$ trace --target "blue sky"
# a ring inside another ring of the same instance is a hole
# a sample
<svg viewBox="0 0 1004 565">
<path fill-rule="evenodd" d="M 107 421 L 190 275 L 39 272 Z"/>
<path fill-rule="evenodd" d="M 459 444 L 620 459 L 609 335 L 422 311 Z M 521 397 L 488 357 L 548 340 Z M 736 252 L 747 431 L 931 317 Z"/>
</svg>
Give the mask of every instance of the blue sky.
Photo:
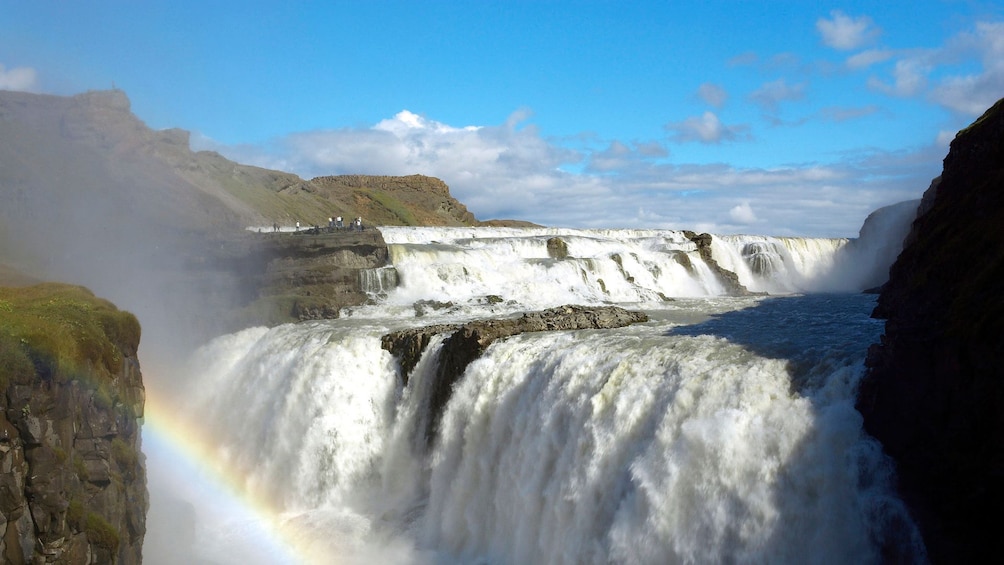
<svg viewBox="0 0 1004 565">
<path fill-rule="evenodd" d="M 1004 94 L 1004 6 L 998 2 L 933 1 L 839 2 L 454 2 L 67 2 L 0 0 L 0 88 L 66 95 L 115 86 L 129 94 L 134 112 L 152 128 L 180 127 L 193 132 L 193 149 L 213 149 L 241 162 L 290 171 L 307 178 L 331 174 L 426 174 L 442 178 L 478 218 L 519 218 L 553 226 L 670 228 L 727 233 L 853 237 L 871 209 L 919 196 L 938 172 L 952 136 Z"/>
</svg>

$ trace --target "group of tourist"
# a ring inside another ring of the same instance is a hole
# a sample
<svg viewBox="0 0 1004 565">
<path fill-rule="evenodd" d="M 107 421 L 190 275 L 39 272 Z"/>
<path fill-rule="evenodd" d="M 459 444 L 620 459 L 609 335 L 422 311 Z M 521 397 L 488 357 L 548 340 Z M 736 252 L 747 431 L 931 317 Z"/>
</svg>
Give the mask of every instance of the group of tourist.
<svg viewBox="0 0 1004 565">
<path fill-rule="evenodd" d="M 326 232 L 340 231 L 346 229 L 342 216 L 336 217 L 329 217 Z M 354 220 L 352 220 L 348 227 L 349 230 L 356 231 L 363 231 L 363 225 L 361 217 L 358 217 Z M 320 233 L 322 228 L 316 224 L 305 229 L 312 233 Z M 282 231 L 279 224 L 275 222 L 272 227 L 272 231 L 276 233 Z M 295 232 L 298 233 L 302 230 L 300 221 L 295 221 Z"/>
<path fill-rule="evenodd" d="M 329 231 L 345 229 L 342 216 L 340 216 L 333 218 L 329 217 L 328 224 Z M 363 231 L 363 226 L 361 217 L 358 217 L 350 223 L 349 229 L 355 231 Z"/>
</svg>

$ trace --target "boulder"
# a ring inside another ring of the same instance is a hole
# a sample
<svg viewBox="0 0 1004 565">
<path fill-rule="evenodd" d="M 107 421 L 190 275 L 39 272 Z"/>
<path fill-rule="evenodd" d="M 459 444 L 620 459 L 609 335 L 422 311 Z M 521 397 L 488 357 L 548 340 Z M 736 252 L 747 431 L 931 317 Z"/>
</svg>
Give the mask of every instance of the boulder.
<svg viewBox="0 0 1004 565">
<path fill-rule="evenodd" d="M 559 237 L 552 237 L 547 240 L 546 244 L 549 257 L 560 260 L 562 259 L 566 259 L 569 255 L 567 243 Z"/>
</svg>

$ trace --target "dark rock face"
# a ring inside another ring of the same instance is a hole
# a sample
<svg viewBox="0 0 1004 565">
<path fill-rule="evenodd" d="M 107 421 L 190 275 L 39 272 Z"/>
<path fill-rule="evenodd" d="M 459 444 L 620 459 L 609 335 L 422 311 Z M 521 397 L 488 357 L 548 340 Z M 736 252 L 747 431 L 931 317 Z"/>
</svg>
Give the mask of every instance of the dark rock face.
<svg viewBox="0 0 1004 565">
<path fill-rule="evenodd" d="M 525 313 L 515 318 L 491 319 L 458 324 L 436 325 L 390 333 L 383 337 L 381 345 L 399 360 L 405 382 L 433 337 L 438 334 L 452 332 L 443 344 L 432 390 L 429 409 L 431 421 L 425 438 L 431 443 L 435 436 L 443 410 L 452 393 L 453 386 L 463 374 L 469 364 L 476 359 L 496 340 L 527 332 L 613 328 L 648 321 L 647 315 L 641 312 L 624 310 L 618 307 L 563 306 L 542 311 Z"/>
<path fill-rule="evenodd" d="M 946 158 L 940 184 L 933 184 L 881 294 L 874 316 L 887 318 L 883 341 L 868 352 L 869 371 L 859 391 L 858 408 L 864 416 L 866 428 L 897 462 L 901 491 L 920 525 L 932 562 L 979 562 L 996 557 L 999 533 L 997 516 L 1004 501 L 1004 99 L 956 137 Z"/>
<path fill-rule="evenodd" d="M 259 293 L 263 297 L 294 296 L 292 316 L 299 320 L 335 318 L 341 308 L 362 304 L 367 298 L 361 286 L 360 271 L 387 265 L 388 250 L 378 230 L 368 230 L 361 232 L 342 232 L 327 234 L 272 238 L 264 243 L 263 251 L 269 259 Z"/>
</svg>

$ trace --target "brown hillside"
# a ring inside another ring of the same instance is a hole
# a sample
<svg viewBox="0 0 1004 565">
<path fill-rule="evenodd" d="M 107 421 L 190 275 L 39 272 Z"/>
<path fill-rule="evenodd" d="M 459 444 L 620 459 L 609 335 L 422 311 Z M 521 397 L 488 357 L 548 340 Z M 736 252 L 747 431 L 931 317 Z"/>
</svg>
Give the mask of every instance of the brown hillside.
<svg viewBox="0 0 1004 565">
<path fill-rule="evenodd" d="M 413 225 L 468 226 L 477 224 L 477 220 L 465 206 L 450 196 L 448 185 L 439 179 L 422 175 L 414 175 L 401 177 L 381 176 L 345 175 L 318 177 L 309 181 L 326 199 L 354 212 L 350 216 L 362 216 L 366 223 L 377 225 Z"/>
<path fill-rule="evenodd" d="M 44 222 L 54 226 L 91 227 L 91 219 L 117 224 L 123 219 L 135 220 L 143 226 L 160 226 L 183 231 L 209 232 L 277 222 L 288 226 L 299 220 L 304 225 L 325 223 L 330 216 L 363 217 L 369 224 L 418 225 L 473 225 L 477 220 L 449 194 L 449 188 L 439 179 L 421 176 L 395 177 L 340 176 L 305 180 L 293 174 L 238 164 L 212 151 L 191 152 L 188 132 L 177 129 L 153 131 L 131 113 L 129 100 L 121 90 L 111 90 L 66 97 L 0 91 L 0 196 L 5 204 L 0 212 L 0 223 Z"/>
<path fill-rule="evenodd" d="M 131 112 L 129 99 L 121 90 L 87 92 L 71 97 L 0 91 L 0 237 L 0 256 L 44 277 L 76 275 L 63 267 L 68 263 L 87 261 L 89 270 L 96 263 L 123 264 L 135 252 L 159 262 L 170 261 L 180 237 L 181 245 L 257 225 L 326 225 L 328 217 L 363 218 L 365 225 L 477 225 L 477 221 L 465 206 L 451 197 L 445 182 L 421 175 L 395 177 L 350 175 L 305 180 L 293 174 L 235 163 L 212 151 L 191 152 L 188 132 L 177 129 L 153 131 Z"/>
</svg>

